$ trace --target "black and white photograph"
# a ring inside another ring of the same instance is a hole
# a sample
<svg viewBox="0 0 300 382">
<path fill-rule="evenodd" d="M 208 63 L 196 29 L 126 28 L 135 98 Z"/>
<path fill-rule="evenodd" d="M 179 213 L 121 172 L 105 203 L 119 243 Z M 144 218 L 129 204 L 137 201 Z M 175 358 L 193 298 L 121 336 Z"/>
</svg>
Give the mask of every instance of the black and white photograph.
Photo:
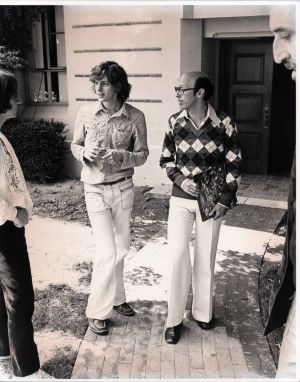
<svg viewBox="0 0 300 382">
<path fill-rule="evenodd" d="M 296 314 L 296 272 L 296 148 L 299 101 L 296 90 L 296 62 L 300 52 L 296 50 L 296 32 L 299 28 L 300 6 L 299 1 L 203 1 L 36 0 L 0 1 L 0 381 L 84 380 L 185 380 L 219 382 L 275 380 L 293 382 L 300 381 L 299 318 Z"/>
</svg>

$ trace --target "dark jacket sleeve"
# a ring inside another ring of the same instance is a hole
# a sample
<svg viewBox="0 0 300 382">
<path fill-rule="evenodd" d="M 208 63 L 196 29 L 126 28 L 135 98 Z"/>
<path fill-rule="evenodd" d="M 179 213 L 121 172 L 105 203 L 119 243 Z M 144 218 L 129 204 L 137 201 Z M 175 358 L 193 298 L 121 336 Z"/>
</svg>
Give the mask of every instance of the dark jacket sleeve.
<svg viewBox="0 0 300 382">
<path fill-rule="evenodd" d="M 295 219 L 296 211 L 296 186 L 295 163 L 295 157 L 294 159 L 291 172 L 289 191 L 288 210 L 286 215 L 287 225 L 287 229 L 283 252 L 282 262 L 275 278 L 270 296 L 270 311 L 268 321 L 265 328 L 265 335 L 280 327 L 286 322 L 291 305 L 294 297 L 294 293 L 296 289 L 296 217 Z"/>
</svg>

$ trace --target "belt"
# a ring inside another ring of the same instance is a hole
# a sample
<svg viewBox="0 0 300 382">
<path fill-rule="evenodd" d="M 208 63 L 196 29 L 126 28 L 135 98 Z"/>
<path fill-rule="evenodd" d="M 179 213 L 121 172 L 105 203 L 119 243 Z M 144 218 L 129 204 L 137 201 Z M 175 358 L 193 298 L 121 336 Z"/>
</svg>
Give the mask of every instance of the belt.
<svg viewBox="0 0 300 382">
<path fill-rule="evenodd" d="M 100 185 L 111 185 L 116 184 L 125 180 L 131 179 L 133 177 L 131 176 L 127 177 L 124 177 L 119 179 L 115 181 L 100 183 Z"/>
</svg>

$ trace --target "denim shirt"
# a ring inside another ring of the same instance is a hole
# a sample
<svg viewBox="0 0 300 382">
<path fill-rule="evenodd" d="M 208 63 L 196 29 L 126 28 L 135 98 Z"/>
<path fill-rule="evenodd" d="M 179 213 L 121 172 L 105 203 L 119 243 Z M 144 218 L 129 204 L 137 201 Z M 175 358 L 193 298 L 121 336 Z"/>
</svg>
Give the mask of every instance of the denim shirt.
<svg viewBox="0 0 300 382">
<path fill-rule="evenodd" d="M 145 163 L 149 153 L 147 142 L 147 135 L 145 118 L 143 113 L 138 109 L 129 104 L 124 103 L 120 110 L 111 116 L 105 111 L 102 105 L 97 102 L 85 105 L 79 109 L 75 123 L 73 140 L 71 146 L 71 150 L 75 158 L 82 162 L 81 180 L 86 183 L 91 184 L 95 184 L 114 181 L 124 177 L 132 176 L 134 172 L 134 167 L 140 166 Z M 101 149 L 112 149 L 114 162 L 113 164 L 107 163 L 98 158 L 93 162 L 86 160 L 83 155 L 85 149 L 89 144 L 97 142 Z"/>
<path fill-rule="evenodd" d="M 26 183 L 19 162 L 13 149 L 6 137 L 0 132 L 0 170 L 1 168 L 0 177 L 0 225 L 3 225 L 7 220 L 14 221 L 17 215 L 17 211 L 16 207 L 24 207 L 27 211 L 30 218 L 31 216 L 33 207 L 31 198 L 27 189 Z"/>
</svg>

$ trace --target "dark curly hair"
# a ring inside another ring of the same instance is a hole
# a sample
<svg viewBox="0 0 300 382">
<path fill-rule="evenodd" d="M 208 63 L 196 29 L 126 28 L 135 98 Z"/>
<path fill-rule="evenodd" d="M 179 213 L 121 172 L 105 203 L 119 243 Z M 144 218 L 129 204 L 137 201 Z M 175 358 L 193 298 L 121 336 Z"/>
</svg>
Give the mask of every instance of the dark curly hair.
<svg viewBox="0 0 300 382">
<path fill-rule="evenodd" d="M 123 68 L 117 63 L 113 61 L 106 61 L 102 62 L 91 69 L 91 73 L 89 79 L 93 83 L 102 79 L 106 74 L 109 83 L 115 87 L 118 95 L 118 99 L 122 104 L 128 99 L 130 92 L 131 86 L 128 82 L 127 74 Z"/>
<path fill-rule="evenodd" d="M 4 114 L 7 110 L 11 109 L 10 100 L 15 96 L 17 96 L 17 82 L 16 78 L 14 74 L 6 70 L 0 69 L 0 114 Z"/>
</svg>

